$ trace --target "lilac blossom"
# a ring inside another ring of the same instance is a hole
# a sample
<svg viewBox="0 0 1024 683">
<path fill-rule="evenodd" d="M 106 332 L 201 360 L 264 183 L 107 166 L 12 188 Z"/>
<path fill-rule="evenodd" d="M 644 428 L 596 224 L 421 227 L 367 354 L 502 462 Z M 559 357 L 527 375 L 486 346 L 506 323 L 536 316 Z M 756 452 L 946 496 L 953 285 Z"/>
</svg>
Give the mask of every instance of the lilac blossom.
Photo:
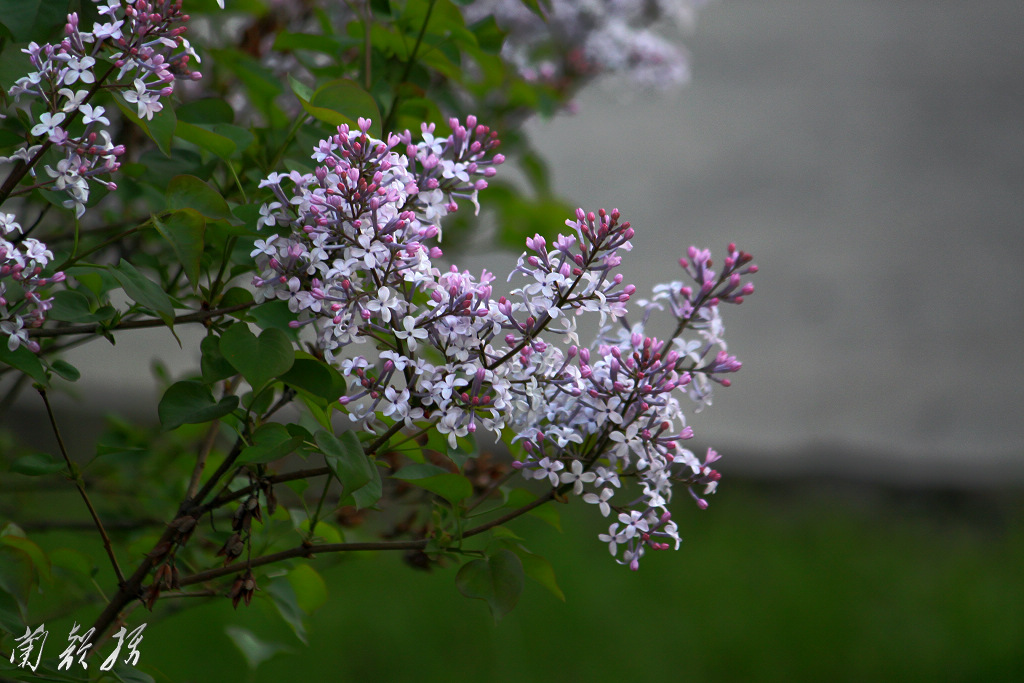
<svg viewBox="0 0 1024 683">
<path fill-rule="evenodd" d="M 181 13 L 181 0 L 94 0 L 102 20 L 93 24 L 91 31 L 80 30 L 78 13 L 68 14 L 63 39 L 58 43 L 40 45 L 32 42 L 23 51 L 29 58 L 33 71 L 16 81 L 7 94 L 27 107 L 31 97 L 43 101 L 46 110 L 39 113 L 28 134 L 45 143 L 41 146 L 30 143 L 9 157 L 0 158 L 0 162 L 22 161 L 33 166 L 51 145 L 64 157 L 53 166 L 44 167 L 55 189 L 67 193 L 65 207 L 74 209 L 78 218 L 83 214 L 90 194 L 89 180 L 99 182 L 109 189 L 116 189 L 115 183 L 99 178 L 117 171 L 125 147 L 113 143 L 104 126 L 111 125 L 103 107 L 87 103 L 102 84 L 116 80 L 125 101 L 135 106 L 139 118 L 150 119 L 164 107 L 161 101 L 172 93 L 176 79 L 199 79 L 200 73 L 191 70 L 190 61 L 199 59 L 183 37 L 185 16 Z M 97 56 L 112 62 L 112 67 L 103 67 Z"/>
<path fill-rule="evenodd" d="M 543 19 L 520 2 L 500 0 L 476 0 L 464 9 L 467 23 L 493 16 L 500 27 L 508 33 L 501 55 L 516 67 L 525 79 L 546 83 L 563 90 L 574 88 L 582 81 L 604 74 L 618 76 L 628 83 L 666 89 L 685 83 L 689 78 L 688 58 L 684 51 L 655 30 L 659 24 L 672 23 L 679 27 L 691 24 L 698 9 L 706 0 L 553 0 L 539 5 Z"/>
<path fill-rule="evenodd" d="M 29 339 L 27 329 L 42 326 L 46 313 L 52 306 L 52 298 L 43 299 L 37 290 L 50 284 L 63 281 L 65 277 L 61 271 L 49 277 L 41 277 L 42 273 L 53 257 L 46 245 L 36 239 L 21 236 L 22 228 L 14 214 L 0 212 L 0 335 L 7 337 L 6 346 L 11 352 L 23 345 L 35 353 L 40 349 L 38 343 Z M 8 241 L 8 237 L 13 237 L 13 241 Z"/>
<path fill-rule="evenodd" d="M 261 209 L 258 224 L 278 231 L 254 244 L 256 300 L 281 299 L 298 315 L 293 327 L 309 329 L 320 352 L 352 380 L 340 403 L 350 420 L 375 433 L 397 422 L 437 429 L 456 448 L 459 439 L 482 429 L 500 435 L 509 430 L 521 455 L 513 464 L 523 475 L 579 497 L 619 520 L 601 538 L 620 562 L 636 569 L 645 551 L 678 547 L 680 537 L 667 509 L 675 486 L 684 486 L 702 509 L 720 477 L 710 466 L 719 457 L 711 450 L 702 462 L 683 444 L 693 436 L 679 399 L 688 395 L 701 406 L 709 402 L 712 384 L 729 385 L 723 376 L 739 370 L 739 362 L 725 350 L 719 305 L 740 302 L 754 290 L 743 278 L 757 271 L 750 256 L 730 245 L 720 270 L 714 270 L 710 253 L 692 248 L 680 263 L 691 283 L 674 282 L 657 288 L 651 301 L 639 301 L 640 320 L 630 322 L 627 306 L 636 291 L 617 270 L 635 232 L 616 210 L 588 213 L 580 209 L 551 244 L 539 234 L 525 240 L 527 247 L 508 279 L 516 285 L 505 295 L 495 294 L 495 275 L 437 267 L 442 219 L 464 199 L 473 204 L 503 158 L 493 150 L 499 143 L 491 131 L 469 116 L 465 122 L 450 120 L 451 134 L 441 138 L 433 125 L 423 125 L 417 142 L 408 131 L 381 141 L 369 136 L 370 121 L 360 119 L 358 130 L 343 126 L 313 149 L 314 173 L 273 174 L 260 184 L 274 195 Z M 579 315 L 595 315 L 605 326 L 590 347 L 579 346 L 575 321 Z M 662 341 L 645 330 L 654 313 L 675 319 L 675 333 Z M 377 348 L 375 358 L 360 350 L 367 345 Z"/>
</svg>

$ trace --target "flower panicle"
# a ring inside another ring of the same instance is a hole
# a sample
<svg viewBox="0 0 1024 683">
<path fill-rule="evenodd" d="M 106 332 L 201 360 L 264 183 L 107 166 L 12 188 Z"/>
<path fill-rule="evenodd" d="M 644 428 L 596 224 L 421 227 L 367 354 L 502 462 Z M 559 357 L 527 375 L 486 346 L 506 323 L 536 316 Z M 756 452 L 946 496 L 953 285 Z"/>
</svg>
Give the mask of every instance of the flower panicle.
<svg viewBox="0 0 1024 683">
<path fill-rule="evenodd" d="M 681 264 L 691 282 L 660 285 L 651 300 L 636 302 L 642 318 L 630 324 L 628 306 L 637 291 L 617 271 L 635 233 L 618 211 L 578 212 L 551 244 L 540 234 L 531 237 L 509 278 L 522 283 L 504 295 L 495 293 L 495 275 L 438 267 L 440 224 L 452 196 L 476 186 L 471 174 L 490 177 L 500 158 L 494 133 L 469 116 L 464 125 L 453 120 L 448 138 L 434 137 L 435 127 L 425 124 L 416 143 L 408 131 L 381 141 L 369 135 L 371 122 L 361 119 L 357 128 L 343 126 L 313 149 L 314 173 L 273 174 L 261 183 L 275 195 L 262 209 L 259 226 L 277 231 L 255 244 L 257 300 L 282 299 L 297 316 L 294 327 L 312 326 L 318 349 L 349 378 L 349 391 L 339 400 L 350 420 L 375 433 L 397 422 L 433 426 L 456 448 L 459 438 L 483 429 L 498 434 L 510 428 L 523 453 L 513 465 L 525 476 L 575 494 L 618 520 L 602 537 L 618 561 L 635 568 L 646 550 L 679 547 L 678 530 L 667 509 L 675 486 L 683 486 L 703 509 L 721 476 L 709 466 L 719 458 L 711 449 L 702 461 L 683 445 L 695 434 L 687 424 L 680 398 L 688 395 L 700 408 L 710 403 L 711 384 L 730 385 L 723 376 L 739 370 L 740 362 L 726 352 L 719 305 L 740 302 L 754 290 L 743 278 L 757 271 L 749 256 L 730 244 L 720 272 L 714 272 L 710 253 L 691 247 Z M 580 345 L 574 320 L 583 313 L 597 315 L 606 326 L 591 346 Z M 666 312 L 676 319 L 676 333 L 662 340 L 646 331 L 650 317 Z M 628 502 L 623 484 L 633 481 L 639 490 Z M 368 342 L 379 350 L 374 357 L 357 350 Z"/>
<path fill-rule="evenodd" d="M 151 120 L 163 107 L 162 100 L 172 94 L 176 80 L 198 80 L 202 75 L 191 67 L 200 60 L 184 36 L 188 16 L 182 13 L 181 0 L 94 0 L 100 16 L 88 32 L 81 29 L 78 13 L 69 13 L 61 42 L 41 44 L 33 42 L 21 51 L 27 54 L 33 71 L 16 81 L 7 93 L 17 102 L 24 97 L 43 101 L 44 109 L 28 132 L 32 140 L 9 157 L 0 158 L 0 162 L 20 162 L 33 166 L 46 148 L 54 147 L 64 158 L 44 168 L 49 179 L 42 183 L 67 194 L 64 206 L 75 210 L 77 218 L 83 216 L 90 194 L 90 179 L 113 191 L 117 184 L 105 178 L 118 170 L 125 147 L 113 142 L 107 128 L 111 123 L 105 107 L 91 103 L 93 97 L 111 76 L 125 101 L 136 108 L 139 119 Z"/>
</svg>

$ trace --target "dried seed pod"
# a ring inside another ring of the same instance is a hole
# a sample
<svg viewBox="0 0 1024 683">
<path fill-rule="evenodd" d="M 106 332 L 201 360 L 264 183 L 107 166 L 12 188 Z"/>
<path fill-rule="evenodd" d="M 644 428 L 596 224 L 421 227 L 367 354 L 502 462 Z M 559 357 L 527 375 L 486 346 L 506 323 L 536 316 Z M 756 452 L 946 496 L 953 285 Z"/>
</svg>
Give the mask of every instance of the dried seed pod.
<svg viewBox="0 0 1024 683">
<path fill-rule="evenodd" d="M 259 588 L 250 569 L 244 574 L 240 574 L 235 580 L 229 593 L 229 596 L 232 600 L 233 607 L 237 609 L 237 606 L 240 601 L 244 601 L 245 605 L 248 607 L 255 592 Z"/>
</svg>

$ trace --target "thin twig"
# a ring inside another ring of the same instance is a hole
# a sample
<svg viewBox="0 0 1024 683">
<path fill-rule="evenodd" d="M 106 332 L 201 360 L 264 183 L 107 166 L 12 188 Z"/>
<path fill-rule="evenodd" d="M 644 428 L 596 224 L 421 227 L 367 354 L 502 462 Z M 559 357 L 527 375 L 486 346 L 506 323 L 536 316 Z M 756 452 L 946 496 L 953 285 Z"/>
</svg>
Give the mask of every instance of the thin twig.
<svg viewBox="0 0 1024 683">
<path fill-rule="evenodd" d="M 216 441 L 216 438 L 219 431 L 220 423 L 220 419 L 215 419 L 211 423 L 209 428 L 201 444 L 200 448 L 187 490 L 186 499 L 192 499 L 199 487 L 202 472 L 205 466 L 208 457 Z"/>
<path fill-rule="evenodd" d="M 39 387 L 38 390 L 45 405 L 48 416 L 62 455 L 67 465 L 69 475 L 75 484 L 87 507 L 101 536 L 105 548 L 117 577 L 119 586 L 124 585 L 125 580 L 114 553 L 110 539 L 85 489 L 81 478 L 70 459 L 66 447 L 55 419 L 45 388 Z"/>
<path fill-rule="evenodd" d="M 26 531 L 39 531 L 43 532 L 54 530 L 84 531 L 94 528 L 95 523 L 83 520 L 36 520 L 19 522 L 19 527 Z M 140 520 L 108 520 L 104 527 L 111 532 L 120 531 L 132 531 L 144 528 L 164 526 L 164 522 L 153 519 L 144 519 Z"/>
<path fill-rule="evenodd" d="M 408 541 L 363 542 L 301 545 L 294 548 L 226 566 L 203 571 L 180 579 L 180 585 L 184 586 L 203 582 L 252 568 L 300 557 L 308 558 L 318 554 L 341 552 L 377 550 L 423 550 L 428 546 L 430 538 Z M 536 499 L 528 504 L 494 520 L 478 526 L 464 533 L 461 538 L 467 538 L 477 535 L 516 518 L 553 499 L 557 489 L 552 489 L 549 493 Z"/>
<path fill-rule="evenodd" d="M 163 319 L 148 319 L 127 321 L 112 325 L 99 322 L 53 328 L 45 328 L 29 330 L 29 337 L 53 337 L 76 334 L 90 334 L 100 331 L 110 332 L 118 330 L 147 328 L 158 327 L 166 325 Z M 173 324 L 192 323 L 204 323 L 208 320 L 252 307 L 254 303 L 245 303 L 219 309 L 204 310 L 175 317 L 172 321 Z"/>
<path fill-rule="evenodd" d="M 430 0 L 425 15 L 424 19 L 408 59 L 405 64 L 404 70 L 398 84 L 406 82 L 410 74 L 431 17 L 432 12 L 437 0 Z M 400 92 L 396 92 L 390 108 L 382 124 L 382 136 L 387 136 L 391 124 L 397 111 L 401 97 Z"/>
</svg>

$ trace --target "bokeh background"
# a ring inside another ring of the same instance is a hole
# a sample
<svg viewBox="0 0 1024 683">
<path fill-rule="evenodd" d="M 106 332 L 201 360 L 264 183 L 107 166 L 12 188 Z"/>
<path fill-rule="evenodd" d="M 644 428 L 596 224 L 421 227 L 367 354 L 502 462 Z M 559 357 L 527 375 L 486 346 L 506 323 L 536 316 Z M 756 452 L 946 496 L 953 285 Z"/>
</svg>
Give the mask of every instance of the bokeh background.
<svg viewBox="0 0 1024 683">
<path fill-rule="evenodd" d="M 718 0 L 707 5 L 685 43 L 693 55 L 693 82 L 678 94 L 656 95 L 597 85 L 578 97 L 578 113 L 528 125 L 531 140 L 549 161 L 557 194 L 587 209 L 617 206 L 638 230 L 624 273 L 641 291 L 676 274 L 675 261 L 691 243 L 721 251 L 730 240 L 756 255 L 758 292 L 741 307 L 724 310 L 730 348 L 745 363 L 732 388 L 717 392 L 714 406 L 693 420 L 699 443 L 718 447 L 725 479 L 708 512 L 682 509 L 676 515 L 686 540 L 681 550 L 648 558 L 637 575 L 613 564 L 595 537 L 606 525 L 579 504 L 564 509 L 561 532 L 530 519 L 513 527 L 554 564 L 566 603 L 531 583 L 516 611 L 495 626 L 482 603 L 464 600 L 453 587 L 454 571 L 417 572 L 392 555 L 321 560 L 333 592 L 312 622 L 308 650 L 272 621 L 258 599 L 251 623 L 220 600 L 153 623 L 143 645 L 143 661 L 157 680 L 294 680 L 383 681 L 389 680 L 574 681 L 1024 681 L 1024 364 L 1020 359 L 1024 314 L 1024 7 L 1020 0 Z M 151 356 L 174 369 L 191 363 L 164 334 L 153 331 L 116 347 L 87 349 L 92 363 L 105 363 L 103 382 L 78 388 L 95 405 L 127 411 L 137 401 Z M 261 638 L 288 645 L 251 673 L 223 629 L 242 622 Z M 506 273 L 516 254 L 475 253 L 462 264 Z M 84 411 L 78 422 L 84 435 L 96 421 L 95 412 Z"/>
</svg>

